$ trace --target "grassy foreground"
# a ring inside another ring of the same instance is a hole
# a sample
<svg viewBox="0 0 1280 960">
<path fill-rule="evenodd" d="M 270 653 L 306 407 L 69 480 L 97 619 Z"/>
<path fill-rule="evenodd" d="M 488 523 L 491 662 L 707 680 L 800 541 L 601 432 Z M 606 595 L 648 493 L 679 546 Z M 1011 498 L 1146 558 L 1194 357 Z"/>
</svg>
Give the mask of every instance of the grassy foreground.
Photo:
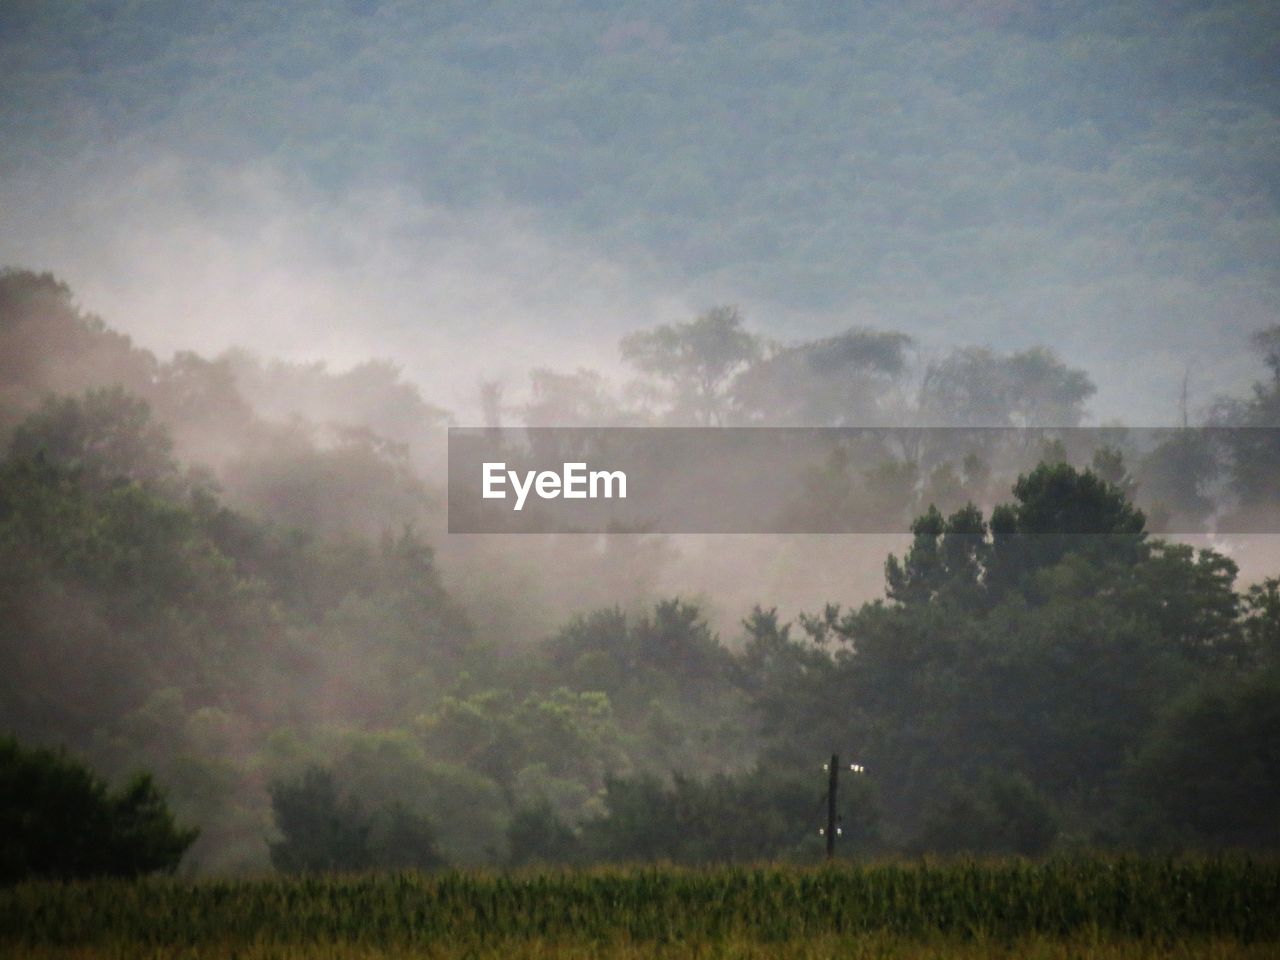
<svg viewBox="0 0 1280 960">
<path fill-rule="evenodd" d="M 557 872 L 406 874 L 247 880 L 31 883 L 0 890 L 0 955 L 22 958 L 265 958 L 514 957 L 945 957 L 1141 958 L 1174 957 L 1264 958 L 1280 956 L 1280 862 L 1237 859 L 1194 861 L 1086 858 L 1035 863 L 1015 861 L 886 864 L 821 868 L 639 868 Z"/>
</svg>

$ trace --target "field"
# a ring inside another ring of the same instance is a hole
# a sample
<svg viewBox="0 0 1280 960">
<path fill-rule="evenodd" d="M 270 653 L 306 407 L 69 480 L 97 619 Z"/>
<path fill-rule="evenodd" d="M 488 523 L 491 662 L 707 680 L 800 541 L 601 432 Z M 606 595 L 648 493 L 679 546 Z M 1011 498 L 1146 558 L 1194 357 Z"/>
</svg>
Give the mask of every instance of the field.
<svg viewBox="0 0 1280 960">
<path fill-rule="evenodd" d="M 1135 958 L 1184 957 L 1259 958 L 1280 956 L 1280 862 L 1239 859 L 1177 860 L 1081 858 L 1043 862 L 899 862 L 858 866 L 681 869 L 662 867 L 504 873 L 393 874 L 286 879 L 59 883 L 28 883 L 0 890 L 0 955 L 22 958 L 189 958 L 580 957 L 952 957 Z"/>
</svg>

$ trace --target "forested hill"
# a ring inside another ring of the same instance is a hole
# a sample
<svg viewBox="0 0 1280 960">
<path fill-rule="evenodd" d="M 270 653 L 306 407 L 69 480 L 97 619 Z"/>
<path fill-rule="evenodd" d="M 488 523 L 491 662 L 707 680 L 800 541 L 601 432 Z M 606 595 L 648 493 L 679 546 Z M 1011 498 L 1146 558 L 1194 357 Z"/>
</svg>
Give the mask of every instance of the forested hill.
<svg viewBox="0 0 1280 960">
<path fill-rule="evenodd" d="M 1197 336 L 1225 323 L 1236 336 L 1265 325 L 1280 304 L 1277 279 L 1280 11 L 1257 0 L 908 0 L 901 2 L 750 4 L 680 0 L 595 4 L 572 0 L 520 4 L 354 0 L 173 4 L 98 0 L 92 3 L 7 2 L 1 11 L 0 168 L 39 175 L 43 164 L 105 150 L 182 156 L 212 165 L 266 162 L 309 191 L 338 192 L 370 181 L 408 186 L 427 203 L 463 209 L 496 204 L 530 209 L 544 229 L 581 237 L 638 271 L 723 299 L 770 302 L 803 318 L 851 308 L 917 334 L 963 326 L 968 340 L 1051 341 L 1077 363 L 1098 338 L 1128 356 L 1153 346 L 1190 356 Z"/>
</svg>

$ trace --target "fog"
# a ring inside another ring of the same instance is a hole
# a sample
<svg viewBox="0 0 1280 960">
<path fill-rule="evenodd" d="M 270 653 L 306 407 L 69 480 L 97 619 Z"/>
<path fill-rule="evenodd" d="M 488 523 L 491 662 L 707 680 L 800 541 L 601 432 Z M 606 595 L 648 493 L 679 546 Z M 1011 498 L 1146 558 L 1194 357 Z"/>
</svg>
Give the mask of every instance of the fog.
<svg viewBox="0 0 1280 960">
<path fill-rule="evenodd" d="M 212 357 L 234 347 L 290 361 L 324 361 L 339 369 L 370 359 L 392 359 L 434 401 L 477 423 L 477 386 L 494 378 L 520 388 L 529 368 L 541 365 L 617 368 L 615 340 L 629 329 L 680 319 L 693 309 L 687 299 L 640 282 L 629 270 L 591 250 L 586 238 L 557 238 L 534 226 L 530 213 L 512 207 L 463 212 L 426 204 L 401 185 L 381 183 L 333 199 L 294 189 L 268 163 L 239 166 L 210 165 L 182 157 L 107 153 L 5 181 L 1 201 L 10 227 L 0 239 L 0 261 L 53 271 L 73 285 L 81 303 L 162 356 L 189 349 Z"/>
<path fill-rule="evenodd" d="M 162 357 L 186 349 L 212 356 L 237 347 L 262 356 L 347 367 L 371 358 L 390 359 L 461 423 L 479 424 L 478 384 L 501 381 L 511 402 L 522 401 L 530 368 L 590 368 L 623 377 L 616 341 L 628 331 L 689 318 L 716 303 L 737 303 L 757 331 L 781 341 L 819 337 L 855 326 L 901 331 L 917 338 L 922 363 L 952 347 L 977 343 L 1020 349 L 1048 343 L 1070 364 L 1088 369 L 1099 387 L 1090 409 L 1095 422 L 1176 425 L 1184 375 L 1189 375 L 1192 404 L 1203 408 L 1220 392 L 1239 392 L 1252 378 L 1246 337 L 1274 317 L 1280 304 L 1275 286 L 1224 278 L 1053 277 L 1035 285 L 1014 274 L 1008 287 L 960 294 L 914 267 L 890 283 L 873 282 L 837 308 L 806 309 L 783 297 L 760 296 L 732 277 L 675 275 L 641 250 L 610 256 L 581 231 L 551 228 L 540 210 L 503 201 L 465 210 L 426 201 L 404 184 L 381 179 L 335 193 L 315 190 L 266 160 L 236 164 L 205 161 L 162 146 L 102 149 L 36 169 L 19 169 L 0 182 L 0 203 L 7 227 L 0 235 L 0 262 L 51 271 L 71 284 L 83 304 Z M 1062 272 L 1055 249 L 1038 251 L 1041 271 Z"/>
</svg>

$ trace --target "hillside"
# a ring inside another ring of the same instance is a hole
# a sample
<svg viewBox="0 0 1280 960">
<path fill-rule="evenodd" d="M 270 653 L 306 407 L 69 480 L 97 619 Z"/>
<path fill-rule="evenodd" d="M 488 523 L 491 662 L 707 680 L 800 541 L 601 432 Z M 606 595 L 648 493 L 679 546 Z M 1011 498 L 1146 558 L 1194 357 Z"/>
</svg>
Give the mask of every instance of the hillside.
<svg viewBox="0 0 1280 960">
<path fill-rule="evenodd" d="M 1267 3 L 1056 0 L 914 0 L 904 3 L 742 5 L 713 2 L 537 3 L 259 2 L 183 6 L 103 0 L 89 4 L 10 3 L 1 11 L 0 168 L 39 185 L 47 167 L 93 157 L 179 157 L 200 172 L 265 163 L 299 196 L 338 197 L 368 184 L 397 184 L 428 205 L 457 210 L 520 208 L 546 234 L 586 241 L 644 280 L 692 298 L 758 303 L 776 334 L 829 331 L 832 316 L 870 321 L 942 341 L 1049 342 L 1078 364 L 1103 344 L 1115 369 L 1145 350 L 1147 392 L 1167 389 L 1192 357 L 1218 386 L 1242 369 L 1229 363 L 1245 333 L 1269 323 L 1280 307 L 1276 255 L 1280 232 L 1279 12 Z M 1230 334 L 1206 351 L 1197 341 L 1224 326 Z"/>
</svg>

